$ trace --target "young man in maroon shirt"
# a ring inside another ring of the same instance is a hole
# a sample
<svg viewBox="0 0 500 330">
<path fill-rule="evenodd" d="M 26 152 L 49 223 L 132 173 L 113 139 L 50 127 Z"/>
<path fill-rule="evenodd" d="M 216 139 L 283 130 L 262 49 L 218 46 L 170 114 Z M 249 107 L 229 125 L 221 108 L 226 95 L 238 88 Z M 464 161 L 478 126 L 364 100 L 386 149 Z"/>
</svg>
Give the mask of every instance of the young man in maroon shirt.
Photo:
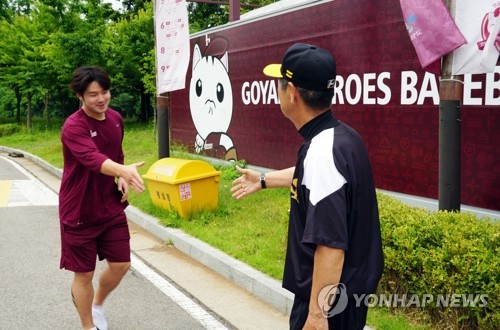
<svg viewBox="0 0 500 330">
<path fill-rule="evenodd" d="M 81 108 L 67 118 L 62 129 L 61 139 L 63 150 L 64 165 L 59 197 L 59 211 L 61 230 L 61 255 L 60 268 L 74 272 L 71 293 L 84 330 L 93 329 L 107 330 L 108 326 L 104 317 L 103 303 L 111 291 L 115 289 L 130 267 L 130 238 L 127 221 L 124 210 L 128 205 L 127 201 L 129 189 L 139 192 L 144 191 L 144 183 L 137 170 L 144 162 L 125 165 L 122 144 L 124 131 L 123 120 L 119 113 L 109 108 L 111 82 L 107 73 L 102 67 L 91 66 L 79 68 L 75 71 L 70 86 L 82 104 Z M 96 263 L 96 255 L 100 260 L 107 259 L 107 266 L 99 277 L 99 285 L 95 292 L 92 284 Z"/>
</svg>

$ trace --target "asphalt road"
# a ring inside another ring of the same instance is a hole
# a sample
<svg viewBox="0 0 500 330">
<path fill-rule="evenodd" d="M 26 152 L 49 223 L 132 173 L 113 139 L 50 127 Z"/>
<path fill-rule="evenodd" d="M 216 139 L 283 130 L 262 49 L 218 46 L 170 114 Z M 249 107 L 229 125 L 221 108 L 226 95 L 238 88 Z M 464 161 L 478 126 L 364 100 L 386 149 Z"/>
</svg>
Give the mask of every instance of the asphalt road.
<svg viewBox="0 0 500 330">
<path fill-rule="evenodd" d="M 131 223 L 132 268 L 105 304 L 108 323 L 111 330 L 124 329 L 287 329 L 287 316 L 270 307 L 184 255 L 172 247 L 166 245 L 139 227 Z M 57 193 L 4 154 L 0 154 L 0 306 L 0 330 L 21 329 L 80 329 L 79 319 L 71 301 L 70 288 L 72 273 L 59 269 L 59 256 L 60 250 Z M 97 275 L 105 263 L 100 262 L 96 271 Z"/>
</svg>

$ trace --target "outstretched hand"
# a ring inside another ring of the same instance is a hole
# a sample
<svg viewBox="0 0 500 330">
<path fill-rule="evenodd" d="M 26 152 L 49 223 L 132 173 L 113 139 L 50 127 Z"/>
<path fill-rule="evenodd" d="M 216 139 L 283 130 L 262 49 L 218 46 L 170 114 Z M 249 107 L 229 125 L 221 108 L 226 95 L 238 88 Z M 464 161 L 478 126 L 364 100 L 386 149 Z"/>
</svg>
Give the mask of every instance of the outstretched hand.
<svg viewBox="0 0 500 330">
<path fill-rule="evenodd" d="M 249 169 L 244 169 L 236 165 L 236 169 L 241 175 L 239 178 L 235 179 L 232 183 L 231 193 L 233 198 L 240 199 L 249 195 L 262 189 L 260 182 L 260 175 L 257 171 Z"/>
<path fill-rule="evenodd" d="M 143 180 L 137 169 L 137 168 L 142 166 L 146 163 L 143 161 L 139 162 L 133 163 L 129 165 L 126 165 L 126 173 L 123 177 L 130 187 L 137 193 L 143 192 L 145 189 Z"/>
<path fill-rule="evenodd" d="M 328 330 L 329 326 L 326 318 L 322 317 L 320 317 L 312 318 L 310 314 L 306 320 L 306 322 L 303 327 L 303 330 Z"/>
</svg>

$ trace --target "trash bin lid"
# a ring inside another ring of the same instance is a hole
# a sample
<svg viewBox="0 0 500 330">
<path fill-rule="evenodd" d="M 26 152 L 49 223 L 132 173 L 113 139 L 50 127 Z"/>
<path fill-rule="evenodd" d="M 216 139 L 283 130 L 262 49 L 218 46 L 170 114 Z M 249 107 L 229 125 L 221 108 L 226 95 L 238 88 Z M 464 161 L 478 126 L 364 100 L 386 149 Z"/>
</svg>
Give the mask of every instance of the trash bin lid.
<svg viewBox="0 0 500 330">
<path fill-rule="evenodd" d="M 168 157 L 160 159 L 154 163 L 143 177 L 148 180 L 163 182 L 171 184 L 176 184 L 207 178 L 207 177 L 218 176 L 223 172 L 219 171 L 216 171 L 212 165 L 204 161 L 198 160 L 190 160 Z"/>
</svg>

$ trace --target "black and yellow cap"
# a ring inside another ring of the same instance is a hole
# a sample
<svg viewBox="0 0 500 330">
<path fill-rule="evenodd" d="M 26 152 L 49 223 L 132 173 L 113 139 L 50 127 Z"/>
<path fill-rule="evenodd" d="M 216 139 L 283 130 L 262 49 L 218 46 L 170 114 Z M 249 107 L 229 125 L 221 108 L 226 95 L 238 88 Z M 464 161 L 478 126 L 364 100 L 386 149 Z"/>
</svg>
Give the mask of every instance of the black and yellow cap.
<svg viewBox="0 0 500 330">
<path fill-rule="evenodd" d="M 302 43 L 296 43 L 287 49 L 284 56 L 281 64 L 270 64 L 265 67 L 263 72 L 266 76 L 280 78 L 284 77 L 292 82 L 297 86 L 308 90 L 323 91 L 333 90 L 335 84 L 336 70 L 336 62 L 330 52 L 316 46 Z"/>
</svg>

